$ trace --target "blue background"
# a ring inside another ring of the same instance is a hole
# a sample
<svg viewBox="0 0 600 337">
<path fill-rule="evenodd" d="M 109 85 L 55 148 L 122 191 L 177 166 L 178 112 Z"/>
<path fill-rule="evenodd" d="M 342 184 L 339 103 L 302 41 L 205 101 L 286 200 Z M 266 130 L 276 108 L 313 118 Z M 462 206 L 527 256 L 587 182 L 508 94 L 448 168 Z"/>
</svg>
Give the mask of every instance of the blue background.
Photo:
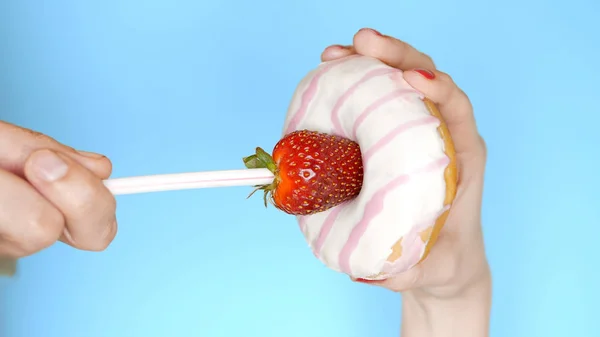
<svg viewBox="0 0 600 337">
<path fill-rule="evenodd" d="M 499 1 L 317 1 L 194 1 L 190 0 L 4 1 L 0 1 L 0 118 L 48 134 L 76 148 L 106 153 L 114 162 L 114 177 L 242 167 L 240 159 L 258 145 L 269 148 L 277 141 L 289 99 L 299 79 L 319 62 L 319 54 L 328 44 L 350 43 L 353 33 L 365 25 L 403 39 L 432 55 L 441 69 L 451 74 L 473 100 L 482 134 L 489 144 L 489 162 L 483 215 L 488 254 L 494 275 L 493 336 L 596 336 L 600 278 L 597 257 L 600 218 L 598 165 L 600 161 L 599 112 L 597 106 L 600 72 L 600 3 L 594 0 L 548 1 Z M 248 187 L 123 196 L 118 198 L 120 233 L 104 254 L 81 252 L 59 245 L 21 261 L 18 277 L 0 282 L 0 337 L 186 336 L 397 336 L 400 317 L 400 295 L 353 282 L 327 269 L 311 255 L 292 217 L 262 207 L 260 198 L 246 199 Z"/>
</svg>

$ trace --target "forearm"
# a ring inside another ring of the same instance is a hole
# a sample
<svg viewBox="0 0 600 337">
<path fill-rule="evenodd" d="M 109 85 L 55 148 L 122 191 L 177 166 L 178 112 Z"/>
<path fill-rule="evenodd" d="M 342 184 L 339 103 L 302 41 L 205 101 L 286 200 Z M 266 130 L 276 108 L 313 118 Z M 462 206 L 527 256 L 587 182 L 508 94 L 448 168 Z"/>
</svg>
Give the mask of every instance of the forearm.
<svg viewBox="0 0 600 337">
<path fill-rule="evenodd" d="M 463 296 L 450 299 L 441 299 L 417 295 L 413 293 L 403 294 L 402 322 L 401 337 L 487 337 L 489 333 L 489 325 L 491 305 L 491 279 L 485 279 L 466 291 Z"/>
</svg>

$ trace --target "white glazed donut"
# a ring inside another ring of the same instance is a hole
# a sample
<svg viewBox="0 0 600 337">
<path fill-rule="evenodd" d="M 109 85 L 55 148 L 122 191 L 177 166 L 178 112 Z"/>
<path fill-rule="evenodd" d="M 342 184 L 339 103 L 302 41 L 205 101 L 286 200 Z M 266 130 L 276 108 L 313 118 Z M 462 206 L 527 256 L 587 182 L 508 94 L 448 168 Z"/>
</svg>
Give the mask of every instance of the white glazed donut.
<svg viewBox="0 0 600 337">
<path fill-rule="evenodd" d="M 405 81 L 400 70 L 388 66 L 373 58 L 355 55 L 341 59 L 323 63 L 300 82 L 290 104 L 284 127 L 284 134 L 299 130 L 311 130 L 350 138 L 359 144 L 363 155 L 364 177 L 361 193 L 355 199 L 320 213 L 297 217 L 301 229 L 314 254 L 331 269 L 345 273 L 355 278 L 382 279 L 407 270 L 424 258 L 429 242 L 433 243 L 442 224 L 455 193 L 456 173 L 452 171 L 454 150 L 449 139 L 440 128 L 445 126 L 435 107 Z"/>
</svg>

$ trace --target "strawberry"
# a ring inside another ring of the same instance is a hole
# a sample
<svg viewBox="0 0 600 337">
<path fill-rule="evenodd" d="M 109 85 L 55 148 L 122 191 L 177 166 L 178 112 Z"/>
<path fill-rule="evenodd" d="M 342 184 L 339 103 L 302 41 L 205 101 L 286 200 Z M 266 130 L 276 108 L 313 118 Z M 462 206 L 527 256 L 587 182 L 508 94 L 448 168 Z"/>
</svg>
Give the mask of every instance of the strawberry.
<svg viewBox="0 0 600 337">
<path fill-rule="evenodd" d="M 356 197 L 362 188 L 363 176 L 363 168 L 361 152 L 358 143 L 343 137 L 305 130 L 300 130 L 286 135 L 278 142 L 274 148 L 272 156 L 259 147 L 254 154 L 243 159 L 247 168 L 267 168 L 276 176 L 271 184 L 256 187 L 249 197 L 258 190 L 264 190 L 265 207 L 268 199 L 277 208 L 289 214 L 298 215 L 308 215 L 324 211 Z"/>
</svg>

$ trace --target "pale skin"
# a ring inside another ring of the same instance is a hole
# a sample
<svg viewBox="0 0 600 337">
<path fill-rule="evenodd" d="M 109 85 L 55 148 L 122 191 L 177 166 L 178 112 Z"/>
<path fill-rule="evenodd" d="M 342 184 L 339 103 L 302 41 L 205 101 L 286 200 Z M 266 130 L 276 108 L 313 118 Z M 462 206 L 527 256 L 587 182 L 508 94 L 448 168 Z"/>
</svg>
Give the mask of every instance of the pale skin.
<svg viewBox="0 0 600 337">
<path fill-rule="evenodd" d="M 35 253 L 48 247 L 56 242 L 61 241 L 77 249 L 96 251 L 104 250 L 116 236 L 117 226 L 115 213 L 116 203 L 114 197 L 101 181 L 111 176 L 112 163 L 103 155 L 75 150 L 56 141 L 47 136 L 0 121 L 0 185 L 3 191 L 0 195 L 0 255 L 3 259 L 24 257 Z"/>
<path fill-rule="evenodd" d="M 330 46 L 320 55 L 324 62 L 357 53 L 378 58 L 389 65 L 403 70 L 405 80 L 431 100 L 436 103 L 447 124 L 455 145 L 459 172 L 459 188 L 448 218 L 437 242 L 426 260 L 406 273 L 384 281 L 367 283 L 402 293 L 403 312 L 401 333 L 402 337 L 488 337 L 491 297 L 491 275 L 485 253 L 481 225 L 481 208 L 486 152 L 485 144 L 478 132 L 470 100 L 448 75 L 438 70 L 431 59 L 408 44 L 370 29 L 362 29 L 355 35 L 351 46 Z M 0 273 L 8 260 L 28 256 L 61 241 L 77 249 L 96 251 L 104 250 L 115 237 L 117 230 L 115 211 L 116 203 L 112 194 L 107 190 L 102 181 L 111 175 L 112 163 L 103 155 L 75 150 L 41 134 L 0 121 L 0 186 L 4 192 L 0 194 Z"/>
</svg>

